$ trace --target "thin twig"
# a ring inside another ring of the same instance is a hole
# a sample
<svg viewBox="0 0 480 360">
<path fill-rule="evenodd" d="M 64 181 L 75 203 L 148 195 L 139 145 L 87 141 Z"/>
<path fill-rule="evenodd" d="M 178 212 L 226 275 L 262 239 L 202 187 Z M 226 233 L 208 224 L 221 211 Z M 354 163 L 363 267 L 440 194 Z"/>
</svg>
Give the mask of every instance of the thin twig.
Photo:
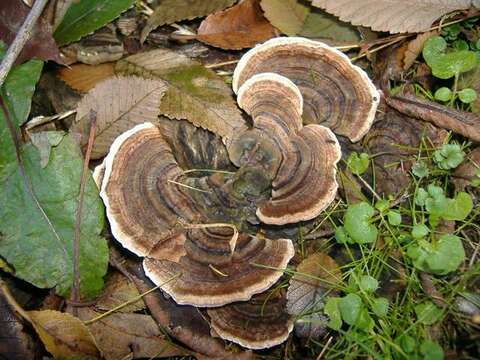
<svg viewBox="0 0 480 360">
<path fill-rule="evenodd" d="M 24 185 L 31 197 L 36 207 L 37 207 L 48 226 L 52 232 L 59 245 L 62 249 L 66 258 L 69 256 L 63 243 L 60 237 L 53 224 L 46 213 L 36 196 L 34 192 L 32 184 L 26 174 L 26 173 L 22 157 L 21 158 L 20 141 L 16 131 L 12 121 L 11 121 L 9 113 L 6 105 L 3 100 L 3 94 L 0 94 L 0 106 L 4 114 L 5 120 L 10 133 L 11 138 L 14 145 L 16 157 L 20 174 L 24 183 Z"/>
<path fill-rule="evenodd" d="M 328 347 L 333 339 L 333 338 L 334 337 L 330 336 L 322 350 L 316 359 L 316 360 L 320 360 L 326 351 Z"/>
<path fill-rule="evenodd" d="M 88 165 L 89 163 L 94 141 L 96 128 L 96 113 L 92 109 L 90 112 L 90 129 L 87 147 L 79 187 L 79 199 L 76 214 L 75 230 L 74 234 L 73 251 L 73 281 L 71 298 L 72 302 L 74 315 L 76 315 L 77 311 L 74 304 L 78 303 L 80 299 L 80 278 L 79 267 L 81 224 L 83 205 L 86 178 L 88 173 Z"/>
<path fill-rule="evenodd" d="M 237 64 L 240 61 L 237 59 L 235 60 L 227 61 L 213 64 L 205 65 L 206 68 L 215 68 L 222 67 L 224 66 Z"/>
<path fill-rule="evenodd" d="M 8 49 L 4 59 L 0 65 L 0 87 L 2 86 L 7 76 L 20 53 L 32 34 L 33 28 L 41 14 L 48 1 L 49 0 L 36 0 L 32 8 L 24 22 L 18 31 L 16 36 L 13 42 Z"/>
</svg>

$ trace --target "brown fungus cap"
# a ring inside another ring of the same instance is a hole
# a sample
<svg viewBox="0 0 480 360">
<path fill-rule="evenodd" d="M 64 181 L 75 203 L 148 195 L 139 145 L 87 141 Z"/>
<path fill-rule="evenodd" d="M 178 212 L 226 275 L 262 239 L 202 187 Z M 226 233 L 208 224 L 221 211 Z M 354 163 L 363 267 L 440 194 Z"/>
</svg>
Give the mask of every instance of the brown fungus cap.
<svg viewBox="0 0 480 360">
<path fill-rule="evenodd" d="M 183 170 L 179 167 L 159 128 L 148 122 L 137 126 L 119 136 L 113 143 L 106 159 L 101 194 L 114 237 L 125 247 L 140 256 L 144 257 L 144 268 L 147 275 L 179 304 L 187 304 L 197 306 L 221 306 L 232 302 L 249 300 L 252 295 L 266 290 L 281 277 L 282 271 L 272 269 L 284 269 L 294 254 L 292 242 L 286 239 L 274 240 L 262 239 L 240 233 L 237 239 L 231 227 L 223 225 L 211 226 L 209 219 L 204 214 L 202 204 L 197 203 L 191 193 L 196 190 L 178 184 L 188 182 Z M 269 268 L 258 268 L 252 264 L 262 264 Z"/>
<path fill-rule="evenodd" d="M 233 77 L 233 90 L 237 93 L 243 83 L 255 74 L 267 72 L 274 72 L 289 78 L 297 85 L 304 99 L 304 122 L 324 125 L 330 128 L 337 134 L 348 137 L 352 141 L 359 141 L 369 129 L 374 120 L 376 109 L 380 99 L 380 95 L 366 73 L 358 67 L 352 64 L 349 58 L 339 51 L 323 43 L 299 37 L 278 37 L 270 40 L 250 50 L 242 57 L 235 70 Z"/>
<path fill-rule="evenodd" d="M 272 190 L 271 199 L 259 206 L 257 210 L 257 216 L 263 223 L 279 225 L 309 220 L 319 215 L 333 200 L 337 192 L 336 165 L 342 155 L 337 139 L 330 129 L 320 125 L 314 124 L 303 126 L 301 121 L 302 107 L 302 97 L 299 90 L 289 79 L 275 73 L 264 73 L 255 75 L 246 81 L 238 91 L 238 103 L 253 119 L 253 127 L 239 134 L 228 149 L 232 161 L 238 166 L 247 167 L 263 163 L 272 180 Z"/>
<path fill-rule="evenodd" d="M 262 349 L 271 347 L 280 344 L 286 340 L 293 328 L 293 319 L 286 313 L 285 298 L 282 293 L 271 296 L 268 291 L 267 293 L 256 295 L 248 302 L 242 302 L 230 304 L 225 306 L 208 310 L 212 329 L 221 337 L 239 344 L 246 348 L 255 349 Z"/>
</svg>

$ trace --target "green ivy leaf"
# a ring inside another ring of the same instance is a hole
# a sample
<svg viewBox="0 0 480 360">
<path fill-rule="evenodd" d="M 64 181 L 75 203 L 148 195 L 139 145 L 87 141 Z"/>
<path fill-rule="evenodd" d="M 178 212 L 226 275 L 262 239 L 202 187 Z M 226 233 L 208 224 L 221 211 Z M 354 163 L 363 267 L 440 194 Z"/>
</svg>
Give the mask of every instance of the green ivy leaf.
<svg viewBox="0 0 480 360">
<path fill-rule="evenodd" d="M 456 270 L 465 259 L 465 252 L 460 238 L 454 235 L 448 234 L 443 234 L 433 246 L 433 250 L 425 260 L 428 267 L 429 272 L 440 275 L 444 275 Z"/>
<path fill-rule="evenodd" d="M 402 220 L 401 214 L 400 213 L 396 211 L 391 210 L 387 213 L 388 221 L 391 225 L 392 225 L 396 226 L 401 224 Z"/>
<path fill-rule="evenodd" d="M 442 310 L 432 303 L 432 302 L 429 301 L 416 305 L 414 309 L 419 322 L 425 325 L 431 325 L 440 320 L 442 316 Z"/>
<path fill-rule="evenodd" d="M 441 148 L 435 151 L 433 155 L 433 159 L 437 166 L 441 169 L 447 170 L 456 168 L 464 160 L 465 154 L 461 149 L 460 145 L 456 144 L 444 144 Z"/>
<path fill-rule="evenodd" d="M 344 224 L 345 229 L 354 242 L 359 244 L 370 243 L 375 241 L 378 235 L 378 231 L 375 225 L 368 223 L 375 212 L 374 208 L 369 204 L 365 202 L 361 202 L 361 203 L 350 205 L 345 213 Z"/>
<path fill-rule="evenodd" d="M 417 224 L 412 227 L 411 235 L 412 233 L 413 238 L 418 239 L 423 238 L 429 234 L 430 230 L 426 225 L 422 224 Z"/>
<path fill-rule="evenodd" d="M 426 341 L 423 341 L 420 347 L 420 352 L 423 356 L 423 360 L 443 360 L 444 358 L 444 354 L 443 350 L 439 344 L 435 342 L 428 340 L 424 340 Z"/>
<path fill-rule="evenodd" d="M 100 28 L 114 19 L 133 5 L 136 0 L 82 0 L 80 1 L 74 1 L 67 11 L 62 21 L 54 33 L 54 37 L 58 45 L 61 46 L 76 41 Z"/>
<path fill-rule="evenodd" d="M 338 331 L 341 327 L 342 323 L 341 315 L 339 307 L 340 298 L 336 297 L 329 297 L 324 307 L 324 312 L 330 319 L 326 326 Z"/>
<path fill-rule="evenodd" d="M 459 99 L 464 103 L 468 104 L 474 102 L 477 98 L 477 94 L 475 90 L 470 88 L 465 88 L 458 92 Z"/>
<path fill-rule="evenodd" d="M 361 290 L 368 292 L 374 292 L 378 287 L 378 281 L 374 278 L 371 276 L 367 275 L 363 275 L 360 279 L 359 285 Z"/>
<path fill-rule="evenodd" d="M 364 173 L 368 169 L 369 163 L 369 158 L 368 154 L 364 153 L 359 154 L 356 152 L 352 152 L 347 159 L 346 163 L 348 168 L 352 173 L 356 175 L 360 175 Z"/>
<path fill-rule="evenodd" d="M 379 317 L 384 317 L 387 315 L 388 311 L 389 303 L 388 299 L 382 297 L 380 298 L 375 298 L 373 301 L 372 307 L 372 311 Z"/>
<path fill-rule="evenodd" d="M 349 294 L 344 297 L 340 299 L 338 305 L 342 318 L 347 324 L 351 325 L 355 325 L 360 315 L 363 305 L 361 298 L 355 294 Z"/>
<path fill-rule="evenodd" d="M 413 166 L 412 167 L 412 171 L 415 176 L 419 178 L 427 177 L 429 174 L 429 169 L 427 164 L 423 161 L 419 160 L 420 161 L 415 162 Z"/>
<path fill-rule="evenodd" d="M 434 97 L 436 100 L 445 102 L 449 101 L 452 97 L 452 92 L 449 88 L 445 87 L 440 87 L 442 88 L 437 89 L 435 93 L 434 92 Z"/>
</svg>

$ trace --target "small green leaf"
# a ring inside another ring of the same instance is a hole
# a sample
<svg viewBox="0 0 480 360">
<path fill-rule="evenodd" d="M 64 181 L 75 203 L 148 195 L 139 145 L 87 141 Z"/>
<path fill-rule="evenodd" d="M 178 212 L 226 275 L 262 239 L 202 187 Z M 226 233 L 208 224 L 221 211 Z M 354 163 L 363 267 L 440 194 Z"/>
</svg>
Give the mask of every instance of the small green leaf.
<svg viewBox="0 0 480 360">
<path fill-rule="evenodd" d="M 363 307 L 363 304 L 361 299 L 358 295 L 354 294 L 349 294 L 342 298 L 341 298 L 338 304 L 342 318 L 347 324 L 351 325 L 355 325 L 360 315 L 360 313 Z"/>
<path fill-rule="evenodd" d="M 375 225 L 368 223 L 375 212 L 374 208 L 369 204 L 365 202 L 361 202 L 361 203 L 350 205 L 345 213 L 344 224 L 345 229 L 355 243 L 361 244 L 374 242 L 378 236 L 378 231 Z"/>
<path fill-rule="evenodd" d="M 382 297 L 380 298 L 375 298 L 373 301 L 372 307 L 372 311 L 379 317 L 384 317 L 387 315 L 388 311 L 389 303 L 388 299 Z"/>
<path fill-rule="evenodd" d="M 421 188 L 419 188 L 417 192 L 415 197 L 415 201 L 416 205 L 423 206 L 426 204 L 426 200 L 429 198 L 429 194 L 428 193 L 425 189 Z"/>
<path fill-rule="evenodd" d="M 338 244 L 339 243 L 340 244 L 353 243 L 353 241 L 348 235 L 343 226 L 341 226 L 337 228 L 335 232 L 335 238 Z"/>
<path fill-rule="evenodd" d="M 447 199 L 445 208 L 441 215 L 444 219 L 449 220 L 453 220 L 460 221 L 465 219 L 469 215 L 473 208 L 473 204 L 471 196 L 465 192 L 461 192 L 453 199 Z"/>
<path fill-rule="evenodd" d="M 416 344 L 416 342 L 414 338 L 410 336 L 402 334 L 403 335 L 401 335 L 395 339 L 395 341 L 402 349 L 405 353 L 411 353 L 415 350 Z"/>
<path fill-rule="evenodd" d="M 396 226 L 401 224 L 402 220 L 401 214 L 400 213 L 396 211 L 391 210 L 387 213 L 388 221 L 391 225 L 392 225 Z"/>
<path fill-rule="evenodd" d="M 460 238 L 454 235 L 448 234 L 443 234 L 434 245 L 432 243 L 433 251 L 426 257 L 425 262 L 428 267 L 429 272 L 440 275 L 444 275 L 456 270 L 465 259 L 465 252 Z"/>
<path fill-rule="evenodd" d="M 442 316 L 442 310 L 432 303 L 433 302 L 428 301 L 423 303 L 422 303 L 415 306 L 415 311 L 417 318 L 419 322 L 425 325 L 431 325 L 440 320 Z"/>
<path fill-rule="evenodd" d="M 460 145 L 456 144 L 444 144 L 441 148 L 435 151 L 433 155 L 433 159 L 439 168 L 446 170 L 456 168 L 464 159 L 465 154 L 461 149 Z"/>
<path fill-rule="evenodd" d="M 477 98 L 477 94 L 475 90 L 470 88 L 465 88 L 458 92 L 459 99 L 464 103 L 468 104 L 474 102 Z"/>
<path fill-rule="evenodd" d="M 452 96 L 452 92 L 449 88 L 445 87 L 440 87 L 442 88 L 437 89 L 435 93 L 434 94 L 434 98 L 437 100 L 445 102 L 450 100 Z"/>
<path fill-rule="evenodd" d="M 426 341 L 423 341 L 420 347 L 420 351 L 423 356 L 423 360 L 443 360 L 444 358 L 444 354 L 443 350 L 439 344 L 435 342 L 428 340 L 424 340 Z"/>
<path fill-rule="evenodd" d="M 411 235 L 416 239 L 425 238 L 423 237 L 427 236 L 430 231 L 430 230 L 426 225 L 422 224 L 417 224 L 412 227 Z"/>
<path fill-rule="evenodd" d="M 366 332 L 370 332 L 372 330 L 374 326 L 374 322 L 370 315 L 365 307 L 362 307 L 362 308 L 355 324 L 358 328 Z"/>
<path fill-rule="evenodd" d="M 368 168 L 369 162 L 369 158 L 368 154 L 364 153 L 359 154 L 356 152 L 352 152 L 347 159 L 346 163 L 348 168 L 352 173 L 356 175 L 360 175 L 364 173 Z"/>
<path fill-rule="evenodd" d="M 342 323 L 341 315 L 339 307 L 340 298 L 336 297 L 329 297 L 324 307 L 324 312 L 330 319 L 326 326 L 338 331 L 341 327 Z"/>
<path fill-rule="evenodd" d="M 80 1 L 74 1 L 67 11 L 62 21 L 54 33 L 54 38 L 59 46 L 67 44 L 76 41 L 100 28 L 114 19 L 133 5 L 136 0 L 82 0 Z"/>
<path fill-rule="evenodd" d="M 365 291 L 370 292 L 374 292 L 378 287 L 378 281 L 374 278 L 372 276 L 366 275 L 362 275 L 364 276 L 361 276 L 359 285 L 362 290 Z"/>
<path fill-rule="evenodd" d="M 427 177 L 429 174 L 429 170 L 428 166 L 424 161 L 420 160 L 416 162 L 415 162 L 413 166 L 412 167 L 412 171 L 415 176 L 419 178 Z"/>
<path fill-rule="evenodd" d="M 378 200 L 375 204 L 375 208 L 381 212 L 383 213 L 389 209 L 390 203 L 388 200 L 382 199 L 383 200 Z"/>
</svg>

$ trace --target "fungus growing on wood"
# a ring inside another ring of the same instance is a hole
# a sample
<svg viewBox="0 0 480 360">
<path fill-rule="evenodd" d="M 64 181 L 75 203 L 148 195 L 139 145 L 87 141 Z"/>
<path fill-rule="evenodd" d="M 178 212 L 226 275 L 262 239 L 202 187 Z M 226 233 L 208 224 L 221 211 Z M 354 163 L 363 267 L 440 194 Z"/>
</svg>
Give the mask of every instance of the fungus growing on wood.
<svg viewBox="0 0 480 360">
<path fill-rule="evenodd" d="M 289 239 L 269 240 L 243 234 L 235 234 L 230 225 L 210 225 L 202 205 L 192 199 L 191 192 L 197 190 L 178 184 L 187 183 L 186 176 L 175 160 L 168 144 L 157 127 L 148 122 L 137 126 L 119 136 L 113 143 L 105 162 L 105 171 L 101 187 L 101 196 L 105 204 L 113 235 L 122 245 L 136 254 L 143 257 L 146 274 L 178 303 L 204 307 L 219 306 L 233 302 L 249 300 L 252 295 L 265 291 L 281 277 L 282 272 L 274 269 L 284 269 L 294 254 L 293 245 Z M 252 263 L 264 264 L 266 268 L 257 269 Z"/>
<path fill-rule="evenodd" d="M 268 72 L 278 73 L 292 80 L 298 87 L 304 99 L 304 122 L 308 124 L 312 123 L 325 125 L 333 130 L 337 134 L 345 136 L 354 142 L 360 140 L 369 129 L 374 119 L 376 109 L 380 99 L 380 95 L 366 73 L 358 67 L 352 64 L 348 57 L 339 51 L 323 43 L 298 37 L 278 37 L 270 40 L 250 50 L 242 57 L 235 70 L 233 77 L 233 89 L 237 94 L 243 83 L 256 74 Z"/>
<path fill-rule="evenodd" d="M 337 188 L 336 175 L 336 164 L 342 155 L 337 139 L 329 128 L 315 124 L 302 126 L 302 97 L 300 91 L 289 79 L 274 73 L 256 74 L 245 82 L 238 91 L 238 103 L 253 119 L 253 127 L 236 135 L 228 149 L 232 162 L 238 166 L 245 167 L 257 165 L 263 167 L 272 180 L 272 197 L 257 208 L 257 216 L 263 223 L 279 225 L 309 220 L 319 215 L 334 199 Z"/>
</svg>

